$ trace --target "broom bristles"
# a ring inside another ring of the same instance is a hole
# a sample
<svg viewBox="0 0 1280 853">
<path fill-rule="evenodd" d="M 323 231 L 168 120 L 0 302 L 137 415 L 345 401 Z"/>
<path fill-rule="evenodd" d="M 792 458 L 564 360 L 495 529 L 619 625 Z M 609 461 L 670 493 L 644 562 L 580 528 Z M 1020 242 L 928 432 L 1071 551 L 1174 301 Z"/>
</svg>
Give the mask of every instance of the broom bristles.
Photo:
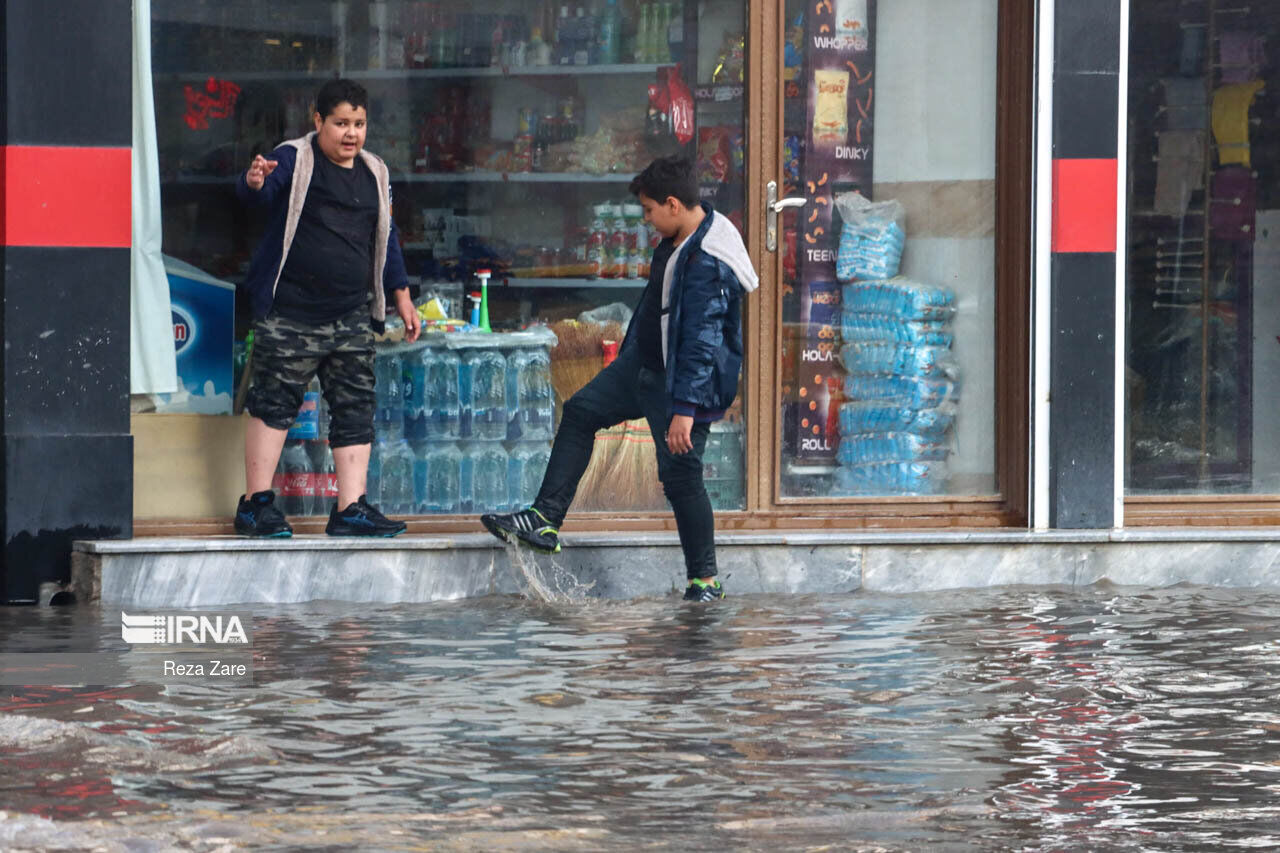
<svg viewBox="0 0 1280 853">
<path fill-rule="evenodd" d="M 588 511 L 613 508 L 613 486 L 609 479 L 609 472 L 615 460 L 617 452 L 625 435 L 626 422 L 598 432 L 596 436 L 591 459 L 579 482 L 576 501 L 583 510 Z"/>
<path fill-rule="evenodd" d="M 645 419 L 637 419 L 626 422 L 626 431 L 615 453 L 607 478 L 610 491 L 609 507 L 614 508 L 636 510 L 657 510 L 665 507 L 665 500 L 658 477 L 656 455 L 653 438 Z"/>
</svg>

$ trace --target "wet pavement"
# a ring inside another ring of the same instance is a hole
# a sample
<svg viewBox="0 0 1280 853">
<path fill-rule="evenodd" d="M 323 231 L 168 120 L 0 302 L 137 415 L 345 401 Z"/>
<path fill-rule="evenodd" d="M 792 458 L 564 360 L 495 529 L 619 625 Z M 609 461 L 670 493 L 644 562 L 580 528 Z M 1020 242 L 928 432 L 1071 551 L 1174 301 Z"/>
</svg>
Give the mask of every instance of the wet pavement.
<svg viewBox="0 0 1280 853">
<path fill-rule="evenodd" d="M 321 603 L 253 608 L 255 686 L 146 686 L 107 688 L 0 687 L 0 848 L 135 850 L 335 849 L 526 850 L 1189 850 L 1280 847 L 1280 592 L 1181 587 L 1156 590 L 1101 585 L 1087 588 L 1021 587 L 909 595 L 739 596 L 709 607 L 669 599 L 538 601 L 509 596 L 391 607 Z M 0 649 L 58 649 L 86 630 L 119 639 L 119 610 L 0 608 Z"/>
</svg>

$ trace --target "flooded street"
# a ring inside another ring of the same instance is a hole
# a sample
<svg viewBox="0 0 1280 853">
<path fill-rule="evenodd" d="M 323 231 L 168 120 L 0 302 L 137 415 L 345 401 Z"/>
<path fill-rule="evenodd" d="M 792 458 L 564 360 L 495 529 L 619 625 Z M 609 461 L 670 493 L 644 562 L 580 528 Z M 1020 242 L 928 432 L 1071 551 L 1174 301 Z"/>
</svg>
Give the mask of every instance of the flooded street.
<svg viewBox="0 0 1280 853">
<path fill-rule="evenodd" d="M 255 687 L 0 688 L 0 848 L 136 850 L 333 849 L 532 850 L 1191 850 L 1280 846 L 1280 592 L 1182 587 L 1160 590 L 1099 586 L 1081 589 L 1031 587 L 909 595 L 739 596 L 709 607 L 662 599 L 541 604 L 512 596 L 390 607 L 322 603 L 254 608 Z M 0 609 L 0 637 L 6 650 L 54 650 L 83 629 L 120 637 L 118 609 Z"/>
</svg>

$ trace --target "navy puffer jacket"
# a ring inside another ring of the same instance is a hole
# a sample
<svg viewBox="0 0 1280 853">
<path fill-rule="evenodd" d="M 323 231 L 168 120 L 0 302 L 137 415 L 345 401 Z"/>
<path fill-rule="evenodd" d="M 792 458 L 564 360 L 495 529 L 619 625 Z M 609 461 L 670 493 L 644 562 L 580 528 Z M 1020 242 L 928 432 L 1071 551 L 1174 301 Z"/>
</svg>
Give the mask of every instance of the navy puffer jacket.
<svg viewBox="0 0 1280 853">
<path fill-rule="evenodd" d="M 705 218 L 673 260 L 676 265 L 662 303 L 665 311 L 663 329 L 669 414 L 692 415 L 698 423 L 719 420 L 736 397 L 743 358 L 741 323 L 743 295 L 757 288 L 759 282 L 737 228 L 704 201 Z M 635 329 L 629 328 L 623 347 L 629 342 Z"/>
</svg>

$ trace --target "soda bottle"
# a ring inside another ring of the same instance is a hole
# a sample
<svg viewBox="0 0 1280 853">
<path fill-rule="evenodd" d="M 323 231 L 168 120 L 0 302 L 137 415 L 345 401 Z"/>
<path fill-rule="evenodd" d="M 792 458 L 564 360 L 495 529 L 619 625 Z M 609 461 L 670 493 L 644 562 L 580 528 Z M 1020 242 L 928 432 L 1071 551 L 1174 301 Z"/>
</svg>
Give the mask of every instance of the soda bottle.
<svg viewBox="0 0 1280 853">
<path fill-rule="evenodd" d="M 273 488 L 281 499 L 281 508 L 286 515 L 303 516 L 312 514 L 315 486 L 312 464 L 302 440 L 286 441 L 276 473 L 273 478 Z"/>
<path fill-rule="evenodd" d="M 313 453 L 319 459 L 313 459 L 314 483 L 314 497 L 312 514 L 325 516 L 338 500 L 338 487 L 335 464 L 331 448 L 326 438 L 313 443 Z"/>
</svg>

